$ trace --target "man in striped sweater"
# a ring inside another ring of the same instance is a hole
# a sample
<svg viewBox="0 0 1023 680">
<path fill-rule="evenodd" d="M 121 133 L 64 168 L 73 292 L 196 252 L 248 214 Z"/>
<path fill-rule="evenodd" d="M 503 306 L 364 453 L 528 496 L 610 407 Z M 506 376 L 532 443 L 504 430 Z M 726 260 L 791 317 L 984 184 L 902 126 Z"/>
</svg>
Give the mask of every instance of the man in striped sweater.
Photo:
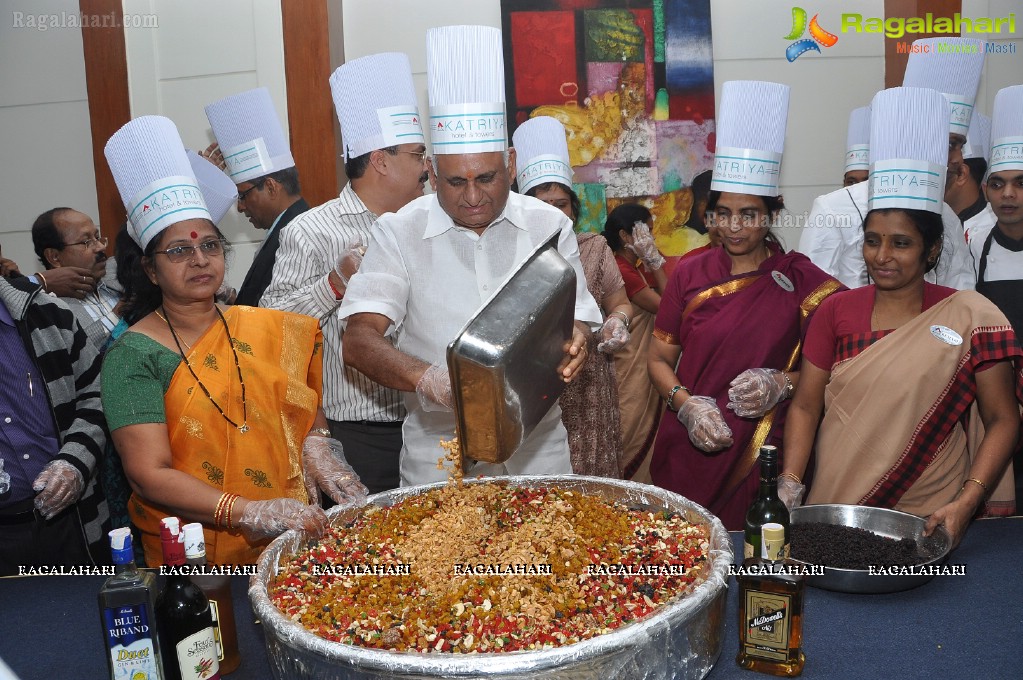
<svg viewBox="0 0 1023 680">
<path fill-rule="evenodd" d="M 86 565 L 110 561 L 103 540 L 109 513 L 99 490 L 95 473 L 106 439 L 99 389 L 100 361 L 98 353 L 68 307 L 58 299 L 41 293 L 40 286 L 23 277 L 0 278 L 0 384 L 5 385 L 0 395 L 0 517 L 0 575 L 16 574 L 20 565 Z"/>
</svg>

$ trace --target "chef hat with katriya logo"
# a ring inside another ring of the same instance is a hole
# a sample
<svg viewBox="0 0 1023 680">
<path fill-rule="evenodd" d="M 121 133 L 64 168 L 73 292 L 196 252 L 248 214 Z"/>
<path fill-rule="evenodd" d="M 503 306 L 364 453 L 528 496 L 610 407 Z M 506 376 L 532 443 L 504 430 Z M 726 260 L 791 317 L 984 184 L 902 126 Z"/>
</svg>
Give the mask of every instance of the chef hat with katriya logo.
<svg viewBox="0 0 1023 680">
<path fill-rule="evenodd" d="M 995 97 L 991 127 L 991 136 L 992 140 L 988 172 L 1015 171 L 1023 170 L 1023 85 L 1017 85 L 999 90 Z"/>
<path fill-rule="evenodd" d="M 844 172 L 869 169 L 869 163 L 870 113 L 870 106 L 855 108 L 850 114 L 848 124 Z"/>
<path fill-rule="evenodd" d="M 266 88 L 256 88 L 221 99 L 205 107 L 207 117 L 225 160 L 227 174 L 237 185 L 296 165 L 269 92 Z"/>
<path fill-rule="evenodd" d="M 197 181 L 214 224 L 218 224 L 236 204 L 238 196 L 236 185 L 231 180 L 221 169 L 193 150 L 187 149 L 186 154 Z"/>
<path fill-rule="evenodd" d="M 430 112 L 430 135 L 434 154 L 466 154 L 505 151 L 507 146 L 503 52 L 501 30 L 484 26 L 447 26 L 427 30 L 427 69 Z"/>
<path fill-rule="evenodd" d="M 336 112 L 340 123 L 345 161 L 372 151 L 401 144 L 425 144 L 409 58 L 403 53 L 392 52 L 369 55 L 345 63 L 332 74 L 329 81 Z"/>
<path fill-rule="evenodd" d="M 778 197 L 781 163 L 784 148 L 790 88 L 782 84 L 760 81 L 730 81 L 724 83 L 717 113 L 715 159 L 710 190 Z"/>
<path fill-rule="evenodd" d="M 977 158 L 988 159 L 991 143 L 991 118 L 976 111 L 972 117 L 966 143 L 963 148 L 963 159 Z"/>
<path fill-rule="evenodd" d="M 513 135 L 513 146 L 516 151 L 518 191 L 524 194 L 534 187 L 551 182 L 557 182 L 572 190 L 573 171 L 569 161 L 569 154 L 565 128 L 561 122 L 550 116 L 539 116 L 526 121 L 518 127 Z"/>
<path fill-rule="evenodd" d="M 951 105 L 949 134 L 967 135 L 984 64 L 986 42 L 977 39 L 954 37 L 926 38 L 915 40 L 909 57 L 903 81 L 903 87 L 928 88 L 936 90 L 944 95 Z"/>
<path fill-rule="evenodd" d="M 871 104 L 871 133 L 869 145 L 870 164 L 869 181 L 869 209 L 897 208 L 906 209 L 919 209 L 941 214 L 948 160 L 948 124 L 951 106 L 943 95 L 934 89 L 902 87 L 884 90 L 875 95 Z"/>
<path fill-rule="evenodd" d="M 143 116 L 130 121 L 111 136 L 104 148 L 104 153 L 127 212 L 129 234 L 143 250 L 160 232 L 181 221 L 198 218 L 212 220 L 176 127 L 170 119 L 160 116 Z"/>
</svg>

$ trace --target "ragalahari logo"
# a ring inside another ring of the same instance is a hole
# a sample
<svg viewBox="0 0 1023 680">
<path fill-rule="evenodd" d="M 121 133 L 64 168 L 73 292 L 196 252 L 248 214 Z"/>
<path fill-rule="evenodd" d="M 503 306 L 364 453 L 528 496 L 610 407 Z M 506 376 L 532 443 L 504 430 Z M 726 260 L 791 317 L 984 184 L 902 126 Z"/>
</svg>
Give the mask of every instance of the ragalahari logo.
<svg viewBox="0 0 1023 680">
<path fill-rule="evenodd" d="M 789 62 L 793 62 L 799 57 L 809 51 L 821 52 L 820 47 L 830 48 L 838 42 L 838 36 L 823 29 L 819 24 L 817 14 L 807 23 L 808 13 L 800 7 L 792 7 L 792 31 L 783 39 L 790 40 L 795 40 L 786 50 L 786 57 Z M 801 38 L 808 31 L 811 38 Z"/>
</svg>

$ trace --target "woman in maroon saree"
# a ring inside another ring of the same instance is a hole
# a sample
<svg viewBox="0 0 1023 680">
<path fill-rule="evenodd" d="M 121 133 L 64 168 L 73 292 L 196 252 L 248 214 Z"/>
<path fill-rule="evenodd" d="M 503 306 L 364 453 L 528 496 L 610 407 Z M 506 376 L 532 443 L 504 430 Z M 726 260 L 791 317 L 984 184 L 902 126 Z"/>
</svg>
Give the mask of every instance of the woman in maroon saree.
<svg viewBox="0 0 1023 680">
<path fill-rule="evenodd" d="M 741 529 L 747 508 L 754 498 L 759 482 L 753 471 L 761 444 L 780 444 L 786 406 L 798 380 L 801 341 L 812 313 L 825 298 L 843 287 L 800 253 L 785 253 L 767 228 L 783 207 L 781 198 L 712 191 L 708 208 L 720 233 L 722 246 L 680 263 L 673 274 L 658 311 L 648 364 L 651 380 L 669 407 L 661 419 L 651 464 L 652 482 L 705 506 L 731 530 Z"/>
</svg>

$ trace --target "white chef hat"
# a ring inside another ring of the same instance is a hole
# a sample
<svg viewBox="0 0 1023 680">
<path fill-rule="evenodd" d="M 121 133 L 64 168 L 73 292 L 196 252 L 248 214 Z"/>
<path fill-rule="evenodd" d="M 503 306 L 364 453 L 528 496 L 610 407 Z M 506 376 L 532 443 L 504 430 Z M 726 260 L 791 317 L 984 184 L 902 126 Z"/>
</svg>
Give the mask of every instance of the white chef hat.
<svg viewBox="0 0 1023 680">
<path fill-rule="evenodd" d="M 427 66 L 431 139 L 434 154 L 460 154 L 502 151 L 507 149 L 503 52 L 501 30 L 483 26 L 447 26 L 427 30 Z"/>
<path fill-rule="evenodd" d="M 334 103 L 341 129 L 345 160 L 379 149 L 400 144 L 425 143 L 409 59 L 404 53 L 391 52 L 371 55 L 352 60 L 339 67 L 329 79 Z"/>
<path fill-rule="evenodd" d="M 1015 171 L 1023 170 L 1023 84 L 1000 89 L 995 97 L 991 125 L 991 146 L 988 172 L 996 172 L 1011 170 Z"/>
<path fill-rule="evenodd" d="M 990 153 L 991 139 L 991 118 L 976 111 L 972 116 L 966 143 L 963 148 L 963 159 L 976 158 L 982 158 L 986 161 Z"/>
<path fill-rule="evenodd" d="M 104 148 L 104 153 L 127 212 L 129 234 L 143 250 L 162 231 L 180 221 L 198 218 L 212 220 L 175 125 L 170 119 L 160 116 L 143 116 L 130 121 L 111 136 Z"/>
<path fill-rule="evenodd" d="M 977 39 L 954 37 L 926 38 L 914 40 L 904 75 L 903 86 L 935 89 L 942 93 L 951 104 L 950 133 L 967 135 L 984 64 L 985 52 L 985 42 Z"/>
<path fill-rule="evenodd" d="M 268 90 L 264 88 L 257 88 L 224 98 L 205 107 L 206 114 L 225 160 L 228 175 L 236 185 L 268 174 L 296 166 L 288 142 L 279 120 Z"/>
<path fill-rule="evenodd" d="M 781 161 L 784 147 L 790 88 L 786 85 L 761 81 L 730 81 L 723 84 L 721 100 L 717 115 L 715 161 L 710 190 L 750 194 L 762 196 L 778 196 Z"/>
<path fill-rule="evenodd" d="M 933 89 L 901 87 L 880 91 L 873 99 L 871 106 L 869 209 L 892 208 L 921 209 L 940 214 L 942 209 L 948 158 L 948 124 L 951 108 L 945 97 Z"/>
<path fill-rule="evenodd" d="M 513 146 L 516 150 L 518 191 L 524 194 L 534 187 L 545 183 L 557 182 L 572 190 L 573 171 L 569 161 L 569 154 L 565 129 L 562 123 L 553 117 L 539 116 L 530 119 L 519 126 L 513 135 Z"/>
<path fill-rule="evenodd" d="M 236 185 L 221 169 L 193 150 L 186 148 L 186 154 L 214 224 L 218 224 L 236 203 L 238 196 Z"/>
<path fill-rule="evenodd" d="M 869 166 L 869 158 L 868 154 L 870 134 L 870 106 L 855 108 L 850 114 L 848 124 L 845 163 L 845 172 L 860 170 L 867 170 Z"/>
</svg>

